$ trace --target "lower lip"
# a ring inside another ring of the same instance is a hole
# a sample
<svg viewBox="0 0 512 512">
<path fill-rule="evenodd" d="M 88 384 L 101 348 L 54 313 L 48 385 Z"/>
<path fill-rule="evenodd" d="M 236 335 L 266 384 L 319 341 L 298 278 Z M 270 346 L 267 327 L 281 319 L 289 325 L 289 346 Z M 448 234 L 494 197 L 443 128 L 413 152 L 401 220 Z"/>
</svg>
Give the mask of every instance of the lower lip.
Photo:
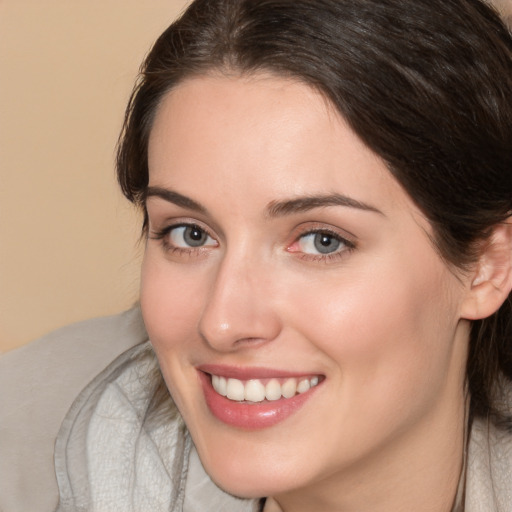
<svg viewBox="0 0 512 512">
<path fill-rule="evenodd" d="M 231 426 L 251 430 L 267 428 L 276 425 L 290 416 L 300 409 L 316 390 L 318 385 L 305 392 L 288 399 L 282 398 L 275 401 L 266 401 L 259 403 L 247 403 L 234 401 L 218 394 L 213 388 L 211 381 L 211 376 L 203 372 L 199 371 L 200 378 L 207 405 L 213 415 L 222 422 Z"/>
</svg>

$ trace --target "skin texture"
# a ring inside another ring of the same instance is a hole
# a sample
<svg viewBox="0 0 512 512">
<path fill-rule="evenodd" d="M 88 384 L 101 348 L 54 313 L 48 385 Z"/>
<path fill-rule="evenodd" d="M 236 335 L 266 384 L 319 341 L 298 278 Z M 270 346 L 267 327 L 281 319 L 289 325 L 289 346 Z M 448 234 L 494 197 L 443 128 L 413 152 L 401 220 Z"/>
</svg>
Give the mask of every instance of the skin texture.
<svg viewBox="0 0 512 512">
<path fill-rule="evenodd" d="M 272 496 L 267 510 L 378 511 L 450 511 L 456 491 L 462 462 L 465 405 L 464 378 L 469 322 L 463 318 L 471 288 L 470 276 L 460 275 L 439 257 L 429 238 L 431 227 L 382 162 L 355 135 L 321 95 L 305 85 L 269 75 L 238 77 L 219 74 L 189 79 L 170 92 L 159 107 L 149 142 L 150 186 L 176 191 L 201 206 L 200 210 L 152 196 L 148 197 L 149 233 L 143 266 L 141 300 L 146 325 L 168 386 L 188 426 L 206 470 L 221 487 L 234 494 L 247 497 Z M 213 416 L 206 405 L 196 366 L 207 364 L 260 367 L 325 376 L 313 395 L 297 412 L 271 428 L 248 430 L 226 425 Z M 334 205 L 272 215 L 268 210 L 279 201 L 336 193 L 364 203 L 372 209 Z M 325 230 L 349 241 L 327 256 L 314 251 L 304 234 Z M 194 223 L 208 234 L 202 247 L 188 247 L 178 229 L 162 234 L 170 226 Z"/>
</svg>

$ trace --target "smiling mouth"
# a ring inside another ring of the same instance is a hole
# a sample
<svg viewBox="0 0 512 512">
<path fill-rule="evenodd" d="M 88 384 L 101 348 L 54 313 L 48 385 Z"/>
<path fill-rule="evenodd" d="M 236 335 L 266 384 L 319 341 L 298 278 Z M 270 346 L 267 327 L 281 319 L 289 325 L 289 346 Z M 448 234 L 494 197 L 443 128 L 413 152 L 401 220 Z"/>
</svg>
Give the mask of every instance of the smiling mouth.
<svg viewBox="0 0 512 512">
<path fill-rule="evenodd" d="M 315 396 L 327 377 L 321 374 L 294 374 L 284 371 L 261 367 L 241 367 L 207 364 L 197 368 L 207 408 L 216 419 L 227 425 L 245 430 L 255 430 L 268 428 L 274 426 L 300 411 L 311 398 Z"/>
<path fill-rule="evenodd" d="M 304 393 L 317 386 L 322 381 L 322 376 L 318 375 L 298 378 L 293 377 L 278 379 L 279 378 L 240 380 L 235 378 L 227 378 L 222 376 L 211 374 L 211 384 L 216 393 L 232 401 L 258 404 L 264 402 L 276 401 L 282 399 L 289 399 L 297 395 Z"/>
</svg>

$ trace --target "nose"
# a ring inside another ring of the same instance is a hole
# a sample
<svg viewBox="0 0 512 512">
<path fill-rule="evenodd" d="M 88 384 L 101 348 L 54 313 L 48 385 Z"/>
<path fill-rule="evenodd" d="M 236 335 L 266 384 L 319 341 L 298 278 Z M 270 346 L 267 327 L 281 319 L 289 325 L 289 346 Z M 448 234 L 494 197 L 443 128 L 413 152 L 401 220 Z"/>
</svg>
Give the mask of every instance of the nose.
<svg viewBox="0 0 512 512">
<path fill-rule="evenodd" d="M 255 347 L 275 339 L 281 331 L 281 323 L 278 312 L 274 306 L 273 281 L 268 270 L 268 265 L 249 259 L 242 254 L 238 256 L 225 257 L 218 267 L 215 275 L 212 280 L 210 292 L 206 299 L 199 324 L 199 331 L 202 338 L 213 348 L 218 351 L 227 352 L 235 351 L 248 346 Z"/>
</svg>

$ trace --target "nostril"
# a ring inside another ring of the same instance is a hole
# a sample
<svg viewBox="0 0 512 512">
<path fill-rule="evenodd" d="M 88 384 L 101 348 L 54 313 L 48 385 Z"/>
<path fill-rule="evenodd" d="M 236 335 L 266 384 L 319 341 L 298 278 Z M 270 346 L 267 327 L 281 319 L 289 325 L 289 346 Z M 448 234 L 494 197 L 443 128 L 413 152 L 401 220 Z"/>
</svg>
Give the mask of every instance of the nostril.
<svg viewBox="0 0 512 512">
<path fill-rule="evenodd" d="M 259 337 L 245 337 L 236 340 L 233 344 L 233 350 L 248 350 L 257 349 L 263 346 L 273 340 Z"/>
<path fill-rule="evenodd" d="M 235 343 L 239 345 L 244 344 L 248 344 L 263 343 L 266 341 L 261 338 L 255 337 L 244 337 L 246 338 L 237 339 Z"/>
</svg>

